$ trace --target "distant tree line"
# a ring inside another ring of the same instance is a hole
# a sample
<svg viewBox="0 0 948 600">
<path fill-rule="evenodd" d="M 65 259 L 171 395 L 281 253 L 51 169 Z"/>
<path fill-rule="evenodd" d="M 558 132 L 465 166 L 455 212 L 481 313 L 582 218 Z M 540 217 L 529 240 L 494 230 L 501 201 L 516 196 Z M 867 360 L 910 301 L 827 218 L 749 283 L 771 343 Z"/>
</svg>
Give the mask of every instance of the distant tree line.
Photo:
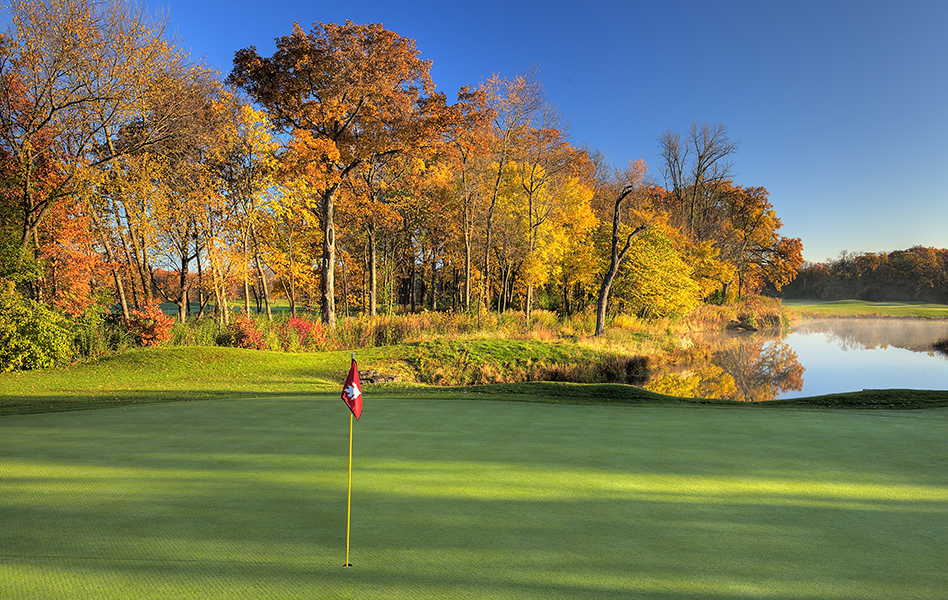
<svg viewBox="0 0 948 600">
<path fill-rule="evenodd" d="M 916 246 L 905 250 L 900 250 L 887 253 L 855 253 L 843 252 L 837 260 L 824 263 L 805 263 L 799 270 L 795 280 L 782 288 L 783 298 L 836 300 L 853 299 L 869 301 L 893 301 L 924 302 L 948 304 L 948 249 Z"/>
</svg>

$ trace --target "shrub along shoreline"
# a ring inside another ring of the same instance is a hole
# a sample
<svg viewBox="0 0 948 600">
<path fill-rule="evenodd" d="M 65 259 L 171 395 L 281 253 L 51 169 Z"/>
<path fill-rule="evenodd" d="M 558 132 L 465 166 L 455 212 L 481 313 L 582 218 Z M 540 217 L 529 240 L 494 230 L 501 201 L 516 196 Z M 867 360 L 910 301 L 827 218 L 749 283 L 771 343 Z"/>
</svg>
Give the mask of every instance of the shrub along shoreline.
<svg viewBox="0 0 948 600">
<path fill-rule="evenodd" d="M 690 332 L 721 329 L 734 324 L 763 328 L 786 327 L 799 316 L 775 299 L 753 298 L 727 306 L 703 306 L 681 321 L 646 321 L 622 315 L 615 317 L 604 337 L 590 337 L 592 315 L 565 320 L 538 310 L 528 326 L 520 313 L 482 315 L 478 329 L 476 315 L 435 313 L 343 319 L 333 333 L 306 317 L 280 316 L 272 322 L 258 316 L 241 316 L 222 332 L 211 319 L 185 325 L 167 323 L 169 333 L 150 336 L 161 341 L 154 347 L 114 346 L 88 340 L 89 356 L 56 368 L 0 374 L 0 415 L 216 398 L 302 396 L 335 392 L 348 369 L 349 353 L 355 351 L 361 367 L 398 380 L 395 384 L 366 384 L 373 394 L 414 396 L 434 394 L 444 398 L 501 397 L 509 400 L 634 404 L 743 405 L 748 403 L 665 396 L 627 385 L 609 389 L 595 386 L 644 383 L 650 367 L 663 364 L 687 364 L 700 349 L 684 343 Z M 948 393 L 884 390 L 803 399 L 767 401 L 771 406 L 878 408 L 923 408 L 948 405 Z M 114 331 L 98 335 L 100 341 L 117 339 Z M 822 303 L 832 312 L 840 303 Z M 904 309 L 917 312 L 918 306 L 905 304 Z M 948 307 L 924 307 L 934 313 Z M 803 318 L 820 315 L 810 311 Z"/>
</svg>

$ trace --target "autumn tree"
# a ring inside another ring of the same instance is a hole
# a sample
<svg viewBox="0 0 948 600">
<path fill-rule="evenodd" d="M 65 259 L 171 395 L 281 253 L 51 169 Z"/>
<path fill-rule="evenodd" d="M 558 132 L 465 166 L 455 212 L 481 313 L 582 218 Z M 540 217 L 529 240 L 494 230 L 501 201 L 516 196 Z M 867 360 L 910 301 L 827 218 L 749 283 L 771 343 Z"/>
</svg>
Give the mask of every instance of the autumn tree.
<svg viewBox="0 0 948 600">
<path fill-rule="evenodd" d="M 272 57 L 261 57 L 253 46 L 237 51 L 229 81 L 241 87 L 267 110 L 275 126 L 284 131 L 305 130 L 321 148 L 319 180 L 313 182 L 323 235 L 321 275 L 322 284 L 322 320 L 331 327 L 336 322 L 334 277 L 335 257 L 335 199 L 342 181 L 357 168 L 382 156 L 402 152 L 414 143 L 419 133 L 418 123 L 419 103 L 434 90 L 429 76 L 430 62 L 421 60 L 413 40 L 384 29 L 380 24 L 358 25 L 346 20 L 342 25 L 316 23 L 308 34 L 296 23 L 291 34 L 277 39 L 277 50 Z"/>
<path fill-rule="evenodd" d="M 565 240 L 554 238 L 567 227 L 567 223 L 578 225 L 572 235 L 580 234 L 582 223 L 590 222 L 584 215 L 591 215 L 589 204 L 593 190 L 581 180 L 591 174 L 592 166 L 587 155 L 571 146 L 560 113 L 547 105 L 542 111 L 540 121 L 536 127 L 528 127 L 521 131 L 515 147 L 515 159 L 517 163 L 517 178 L 526 214 L 527 240 L 527 252 L 524 273 L 526 284 L 525 317 L 529 324 L 533 302 L 534 290 L 550 279 L 550 270 L 559 260 L 558 254 L 566 248 Z"/>
<path fill-rule="evenodd" d="M 278 144 L 272 133 L 267 115 L 251 106 L 232 93 L 225 93 L 218 104 L 220 116 L 220 134 L 210 150 L 208 165 L 211 173 L 218 183 L 216 187 L 225 197 L 230 221 L 234 227 L 230 233 L 240 252 L 240 270 L 246 314 L 250 312 L 250 271 L 254 272 L 254 279 L 262 294 L 268 319 L 272 319 L 269 290 L 262 253 L 260 224 L 274 179 L 275 163 Z"/>
<path fill-rule="evenodd" d="M 20 0 L 9 5 L 10 33 L 0 75 L 0 146 L 15 166 L 18 212 L 18 245 L 27 254 L 39 251 L 38 227 L 58 199 L 74 195 L 83 170 L 104 165 L 168 138 L 181 114 L 174 104 L 175 98 L 164 94 L 164 84 L 183 68 L 183 59 L 163 35 L 164 23 L 138 8 L 119 2 L 102 2 L 94 0 Z M 54 181 L 37 182 L 34 174 L 43 172 L 45 164 L 55 164 L 58 175 Z M 135 133 L 126 137 L 127 143 L 120 146 L 113 142 L 121 129 Z M 160 118 L 142 118 L 147 113 Z"/>
<path fill-rule="evenodd" d="M 803 264 L 801 241 L 797 238 L 788 238 L 778 235 L 782 224 L 769 200 L 769 192 L 763 187 L 742 188 L 725 181 L 721 194 L 726 207 L 727 220 L 719 244 L 722 254 L 735 268 L 738 285 L 738 297 L 742 296 L 746 291 L 758 292 L 767 281 L 779 291 L 782 286 L 793 280 L 799 267 Z M 724 285 L 723 296 L 726 297 L 729 282 Z"/>
<path fill-rule="evenodd" d="M 483 281 L 478 304 L 486 306 L 486 297 L 490 289 L 490 253 L 492 245 L 493 221 L 494 215 L 505 179 L 508 163 L 512 158 L 517 135 L 530 124 L 544 104 L 543 92 L 536 68 L 509 80 L 496 75 L 482 85 L 492 117 L 491 161 L 490 170 L 484 173 L 485 177 L 487 211 L 484 220 L 484 233 L 482 271 Z"/>
<path fill-rule="evenodd" d="M 155 279 L 154 288 L 162 300 L 177 304 L 179 321 L 185 323 L 191 289 L 199 280 L 191 276 L 191 265 L 199 259 L 204 242 L 198 223 L 211 198 L 221 190 L 215 159 L 228 142 L 228 127 L 233 121 L 226 96 L 222 99 L 219 78 L 196 66 L 175 84 L 167 83 L 168 92 L 177 95 L 176 106 L 188 106 L 187 117 L 180 120 L 175 136 L 146 150 L 154 159 L 155 168 L 148 173 L 152 188 L 151 221 L 156 233 L 155 260 L 172 268 L 175 276 L 172 285 L 162 285 Z"/>
<path fill-rule="evenodd" d="M 726 126 L 722 124 L 693 123 L 685 137 L 669 129 L 658 137 L 662 160 L 661 172 L 674 203 L 673 215 L 693 240 L 701 241 L 708 238 L 713 219 L 718 188 L 730 177 L 733 165 L 732 158 L 738 148 L 737 142 L 730 139 Z"/>
<path fill-rule="evenodd" d="M 461 242 L 463 250 L 463 271 L 464 281 L 461 303 L 465 310 L 469 309 L 471 303 L 475 232 L 479 208 L 484 195 L 479 177 L 486 169 L 490 150 L 492 111 L 488 105 L 488 93 L 483 87 L 475 88 L 463 87 L 458 94 L 458 102 L 448 108 L 448 119 L 444 131 L 444 148 L 443 159 L 454 178 L 453 191 L 447 198 L 459 214 Z"/>
<path fill-rule="evenodd" d="M 338 152 L 335 146 L 313 136 L 308 130 L 296 129 L 287 141 L 277 160 L 275 177 L 278 185 L 274 191 L 279 198 L 272 200 L 271 205 L 275 219 L 269 223 L 268 229 L 272 247 L 285 248 L 284 258 L 280 259 L 280 273 L 294 312 L 297 304 L 299 291 L 308 290 L 317 283 L 319 272 L 314 272 L 310 265 L 316 264 L 321 258 L 322 238 L 323 228 L 319 226 L 321 193 L 327 184 L 325 164 L 338 160 Z"/>
<path fill-rule="evenodd" d="M 316 216 L 305 208 L 305 198 L 307 194 L 294 185 L 302 182 L 292 179 L 282 180 L 282 162 L 278 161 L 275 176 L 277 184 L 271 191 L 271 196 L 267 204 L 268 209 L 259 216 L 259 231 L 262 242 L 262 254 L 266 264 L 274 273 L 284 296 L 288 299 L 291 315 L 296 317 L 299 304 L 307 298 L 317 296 L 318 280 L 311 266 L 318 260 L 319 243 Z"/>
<path fill-rule="evenodd" d="M 78 198 L 67 197 L 54 204 L 38 227 L 40 245 L 37 255 L 44 269 L 44 276 L 36 282 L 43 284 L 42 295 L 48 305 L 66 314 L 76 317 L 83 315 L 94 305 L 108 305 L 111 300 L 108 290 L 107 267 L 101 259 L 100 249 L 94 235 L 87 206 Z"/>
<path fill-rule="evenodd" d="M 612 293 L 622 312 L 631 313 L 645 319 L 664 318 L 688 313 L 700 303 L 699 287 L 693 278 L 693 267 L 685 262 L 671 240 L 675 234 L 656 218 L 644 232 L 634 237 L 628 251 L 627 259 L 621 264 L 612 288 Z"/>
<path fill-rule="evenodd" d="M 611 217 L 610 258 L 601 282 L 597 303 L 597 316 L 595 332 L 596 337 L 603 335 L 610 291 L 621 263 L 630 250 L 633 238 L 646 229 L 648 225 L 647 216 L 634 210 L 635 200 L 641 200 L 641 192 L 646 185 L 647 166 L 643 160 L 630 161 L 629 167 L 622 173 L 615 172 L 612 180 L 604 183 L 600 191 L 600 199 L 611 198 L 611 202 L 605 199 L 606 206 L 610 206 Z"/>
</svg>

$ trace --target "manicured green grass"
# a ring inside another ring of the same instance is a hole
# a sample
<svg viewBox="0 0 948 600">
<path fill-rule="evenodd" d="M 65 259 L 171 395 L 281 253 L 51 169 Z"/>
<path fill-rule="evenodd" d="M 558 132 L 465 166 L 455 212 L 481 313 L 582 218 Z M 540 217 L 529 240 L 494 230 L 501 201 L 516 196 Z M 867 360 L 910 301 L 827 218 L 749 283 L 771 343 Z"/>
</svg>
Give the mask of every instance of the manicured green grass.
<svg viewBox="0 0 948 600">
<path fill-rule="evenodd" d="M 890 317 L 948 318 L 948 305 L 919 303 L 897 302 L 872 302 L 855 300 L 833 301 L 805 300 L 784 300 L 783 304 L 803 316 L 814 316 L 818 317 L 827 316 L 854 317 L 865 316 Z"/>
<path fill-rule="evenodd" d="M 294 354 L 229 348 L 184 347 L 136 349 L 88 363 L 58 369 L 0 374 L 0 416 L 212 399 L 308 395 L 339 391 L 349 367 L 350 351 Z M 472 379 L 478 374 L 521 373 L 531 365 L 596 363 L 601 356 L 579 345 L 554 342 L 491 339 L 487 340 L 421 342 L 361 350 L 356 355 L 363 373 L 372 370 L 401 377 L 402 383 L 376 385 L 366 384 L 371 395 L 405 395 L 447 398 L 491 397 L 517 401 L 574 404 L 741 405 L 732 401 L 670 397 L 626 385 L 537 382 L 461 387 L 439 387 L 414 384 L 421 373 L 450 372 L 452 378 Z M 942 391 L 908 390 L 868 390 L 859 392 L 768 402 L 768 407 L 877 408 L 927 408 L 948 406 L 948 396 Z"/>
<path fill-rule="evenodd" d="M 350 352 L 330 352 L 297 354 L 215 347 L 190 347 L 186 348 L 139 348 L 91 362 L 50 370 L 0 374 L 0 409 L 3 414 L 19 414 L 213 398 L 232 398 L 324 392 L 337 387 L 344 378 L 349 366 Z M 375 348 L 359 353 L 359 359 L 375 363 L 382 362 L 391 349 Z"/>
<path fill-rule="evenodd" d="M 345 569 L 348 410 L 336 395 L 209 401 L 3 417 L 0 459 L 0 598 L 228 598 L 442 598 L 527 599 L 586 598 L 713 599 L 736 598 L 939 599 L 948 591 L 948 468 L 944 432 L 948 410 L 892 411 L 740 410 L 710 406 L 581 406 L 441 398 L 367 397 L 362 419 L 355 424 L 350 569 Z"/>
</svg>

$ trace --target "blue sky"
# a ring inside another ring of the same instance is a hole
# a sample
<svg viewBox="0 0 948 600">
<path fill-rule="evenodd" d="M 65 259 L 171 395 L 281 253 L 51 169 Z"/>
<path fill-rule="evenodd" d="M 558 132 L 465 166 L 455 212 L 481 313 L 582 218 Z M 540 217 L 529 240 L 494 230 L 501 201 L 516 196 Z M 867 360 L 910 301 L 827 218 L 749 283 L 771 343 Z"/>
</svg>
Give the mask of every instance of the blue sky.
<svg viewBox="0 0 948 600">
<path fill-rule="evenodd" d="M 876 0 L 775 1 L 557 1 L 484 0 L 471 2 L 391 0 L 310 1 L 168 0 L 160 5 L 170 12 L 171 29 L 183 47 L 227 75 L 235 50 L 254 44 L 263 56 L 274 53 L 274 38 L 289 34 L 294 20 L 309 30 L 313 22 L 381 23 L 388 29 L 415 40 L 422 57 L 433 61 L 432 76 L 437 88 L 453 100 L 461 85 L 476 85 L 496 73 L 510 77 L 537 65 L 549 100 L 569 120 L 573 143 L 600 149 L 618 166 L 643 157 L 660 185 L 657 136 L 668 129 L 684 133 L 692 122 L 724 123 L 740 147 L 735 164 L 735 182 L 743 186 L 765 186 L 783 224 L 782 235 L 802 238 L 805 259 L 814 262 L 837 258 L 840 252 L 881 252 L 918 245 L 948 247 L 948 0 L 884 2 Z"/>
</svg>

